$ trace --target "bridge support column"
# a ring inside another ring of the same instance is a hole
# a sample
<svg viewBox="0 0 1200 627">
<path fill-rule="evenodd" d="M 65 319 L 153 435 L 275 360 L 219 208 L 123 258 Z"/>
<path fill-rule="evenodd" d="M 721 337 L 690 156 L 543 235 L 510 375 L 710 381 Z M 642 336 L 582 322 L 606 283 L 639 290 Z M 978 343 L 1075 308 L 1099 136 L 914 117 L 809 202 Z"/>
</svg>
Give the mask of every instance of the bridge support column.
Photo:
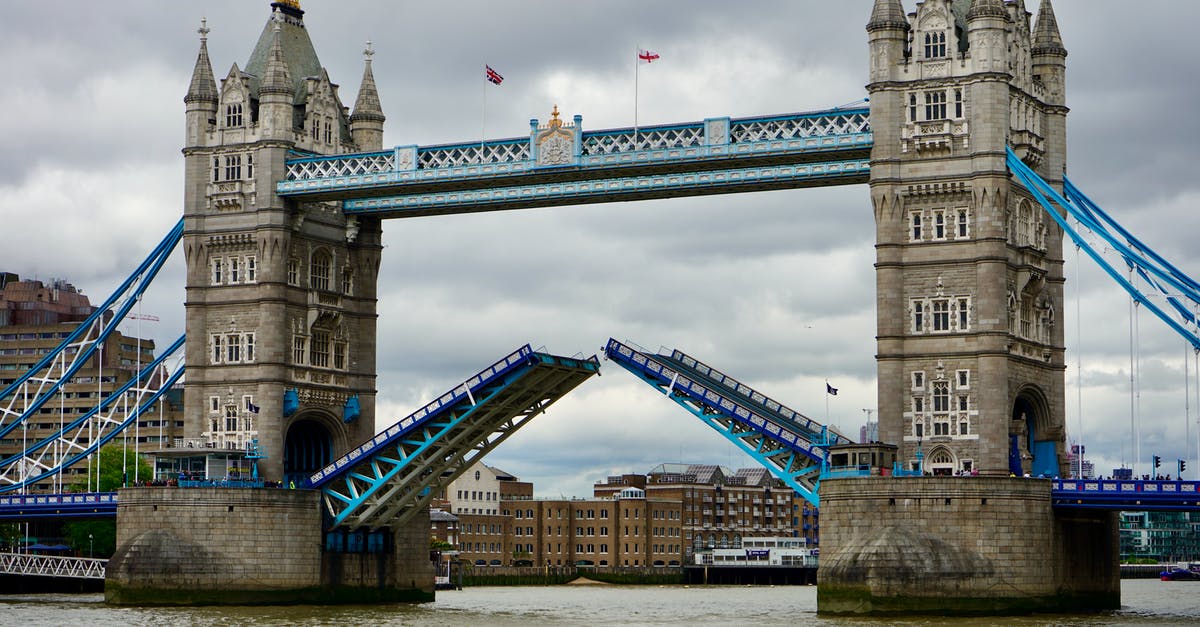
<svg viewBox="0 0 1200 627">
<path fill-rule="evenodd" d="M 323 520 L 318 491 L 308 490 L 150 487 L 120 490 L 117 518 L 117 549 L 106 570 L 105 595 L 107 603 L 127 605 L 314 604 L 426 601 L 433 600 L 433 569 L 429 559 L 429 517 L 420 515 L 394 535 L 394 551 L 376 554 L 326 554 L 323 549 Z"/>
<path fill-rule="evenodd" d="M 1114 512 L 1061 512 L 1052 509 L 1048 480 L 995 477 L 938 477 L 882 478 L 869 477 L 825 480 L 821 483 L 822 552 L 818 578 L 818 613 L 836 615 L 945 614 L 956 615 L 989 615 L 1117 609 L 1120 603 L 1117 523 Z"/>
</svg>

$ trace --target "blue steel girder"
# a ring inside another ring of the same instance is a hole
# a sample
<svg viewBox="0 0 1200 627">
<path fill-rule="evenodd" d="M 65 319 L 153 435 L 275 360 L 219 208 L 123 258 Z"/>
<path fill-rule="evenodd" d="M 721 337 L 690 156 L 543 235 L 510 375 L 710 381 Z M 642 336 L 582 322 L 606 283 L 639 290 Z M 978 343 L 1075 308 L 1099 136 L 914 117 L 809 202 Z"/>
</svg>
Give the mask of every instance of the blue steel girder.
<svg viewBox="0 0 1200 627">
<path fill-rule="evenodd" d="M 306 485 L 321 488 L 332 527 L 375 528 L 401 525 L 422 508 L 442 488 L 553 403 L 599 370 L 599 360 L 560 357 L 534 352 L 526 345 L 354 450 L 310 478 Z"/>
<path fill-rule="evenodd" d="M 0 495 L 0 521 L 12 521 L 38 519 L 115 517 L 119 495 L 115 492 L 95 493 L 44 494 L 38 495 Z"/>
<path fill-rule="evenodd" d="M 1052 485 L 1052 503 L 1055 508 L 1078 509 L 1095 509 L 1113 511 L 1200 511 L 1200 482 L 1194 481 L 1130 480 L 1069 480 L 1055 479 Z"/>
<path fill-rule="evenodd" d="M 711 368 L 679 351 L 673 351 L 671 355 L 653 355 L 610 338 L 605 349 L 606 356 L 667 396 L 765 467 L 774 475 L 814 505 L 819 505 L 818 489 L 821 471 L 826 459 L 828 446 L 851 441 L 846 437 L 817 423 Z"/>
<path fill-rule="evenodd" d="M 346 212 L 401 217 L 708 194 L 867 182 L 873 137 L 866 107 L 737 119 L 712 117 L 701 122 L 583 132 L 580 117 L 568 125 L 532 126 L 529 137 L 430 147 L 400 146 L 390 151 L 328 156 L 302 155 L 287 161 L 286 179 L 277 183 L 277 195 L 307 200 L 341 200 Z M 555 153 L 540 152 L 548 135 L 558 136 Z"/>
</svg>

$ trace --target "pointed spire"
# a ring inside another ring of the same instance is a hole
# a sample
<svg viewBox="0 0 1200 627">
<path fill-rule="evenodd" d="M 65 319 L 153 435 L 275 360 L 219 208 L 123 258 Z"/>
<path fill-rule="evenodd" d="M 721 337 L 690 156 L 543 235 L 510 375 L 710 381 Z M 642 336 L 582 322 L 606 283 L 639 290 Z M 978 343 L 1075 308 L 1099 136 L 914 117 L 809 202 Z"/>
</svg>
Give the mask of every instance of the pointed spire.
<svg viewBox="0 0 1200 627">
<path fill-rule="evenodd" d="M 219 95 L 207 48 L 207 35 L 210 31 L 207 26 L 206 19 L 202 19 L 201 26 L 197 31 L 200 35 L 200 49 L 193 73 L 189 89 L 185 98 L 185 103 L 196 102 L 208 102 L 215 103 L 219 101 Z"/>
<path fill-rule="evenodd" d="M 909 25 L 904 13 L 903 5 L 901 0 L 875 0 L 870 20 L 867 26 L 868 31 L 893 28 L 908 30 Z"/>
<path fill-rule="evenodd" d="M 968 21 L 978 18 L 989 17 L 1009 18 L 1009 15 L 1004 5 L 1004 0 L 973 0 L 966 16 Z"/>
<path fill-rule="evenodd" d="M 1034 44 L 1032 52 L 1036 55 L 1043 54 L 1048 54 L 1066 56 L 1067 52 L 1064 46 L 1053 8 L 1050 0 L 1042 0 L 1038 15 L 1034 37 Z"/>
<path fill-rule="evenodd" d="M 372 58 L 375 53 L 372 47 L 372 43 L 368 40 L 364 52 L 365 66 L 360 88 L 350 121 L 352 124 L 360 120 L 364 121 L 371 120 L 384 121 L 384 116 L 372 70 Z"/>
<path fill-rule="evenodd" d="M 284 94 L 294 94 L 294 88 L 281 43 L 281 25 L 283 17 L 277 6 L 273 18 L 275 23 L 271 49 L 267 61 L 265 72 L 260 90 L 261 94 L 277 93 Z"/>
</svg>

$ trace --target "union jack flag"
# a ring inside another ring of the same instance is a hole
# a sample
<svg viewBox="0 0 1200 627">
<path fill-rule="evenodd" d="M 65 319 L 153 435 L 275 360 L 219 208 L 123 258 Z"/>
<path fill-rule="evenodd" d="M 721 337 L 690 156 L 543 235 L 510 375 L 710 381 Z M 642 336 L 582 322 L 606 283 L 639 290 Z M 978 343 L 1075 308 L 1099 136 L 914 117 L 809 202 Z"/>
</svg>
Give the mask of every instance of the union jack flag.
<svg viewBox="0 0 1200 627">
<path fill-rule="evenodd" d="M 502 75 L 501 75 L 489 65 L 485 65 L 486 71 L 485 78 L 490 82 L 497 85 L 500 85 L 504 79 Z"/>
</svg>

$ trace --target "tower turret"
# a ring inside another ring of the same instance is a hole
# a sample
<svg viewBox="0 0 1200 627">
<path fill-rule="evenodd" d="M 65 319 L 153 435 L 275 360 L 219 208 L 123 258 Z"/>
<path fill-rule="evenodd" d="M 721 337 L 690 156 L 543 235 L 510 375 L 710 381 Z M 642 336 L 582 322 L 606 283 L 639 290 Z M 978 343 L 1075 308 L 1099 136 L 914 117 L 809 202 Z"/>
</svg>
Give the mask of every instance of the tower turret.
<svg viewBox="0 0 1200 627">
<path fill-rule="evenodd" d="M 374 54 L 370 40 L 364 52 L 365 64 L 363 76 L 353 113 L 349 118 L 351 134 L 354 142 L 360 151 L 375 151 L 383 149 L 383 127 L 385 119 L 372 71 L 372 58 Z"/>
<path fill-rule="evenodd" d="M 211 31 L 207 27 L 206 20 L 202 20 L 201 26 L 197 31 L 200 35 L 200 48 L 189 88 L 184 100 L 186 107 L 186 134 L 185 147 L 192 147 L 200 145 L 202 133 L 210 126 L 216 123 L 219 95 L 207 47 L 207 34 Z"/>
<path fill-rule="evenodd" d="M 1050 0 L 1042 0 L 1037 19 L 1032 54 L 1035 80 L 1039 81 L 1046 87 L 1048 104 L 1065 105 L 1065 75 L 1067 51 L 1063 44 L 1056 17 Z"/>
<path fill-rule="evenodd" d="M 260 96 L 259 115 L 265 139 L 291 139 L 293 127 L 293 104 L 295 96 L 295 90 L 281 43 L 281 28 L 282 14 L 276 8 L 273 38 L 259 92 Z"/>
</svg>

